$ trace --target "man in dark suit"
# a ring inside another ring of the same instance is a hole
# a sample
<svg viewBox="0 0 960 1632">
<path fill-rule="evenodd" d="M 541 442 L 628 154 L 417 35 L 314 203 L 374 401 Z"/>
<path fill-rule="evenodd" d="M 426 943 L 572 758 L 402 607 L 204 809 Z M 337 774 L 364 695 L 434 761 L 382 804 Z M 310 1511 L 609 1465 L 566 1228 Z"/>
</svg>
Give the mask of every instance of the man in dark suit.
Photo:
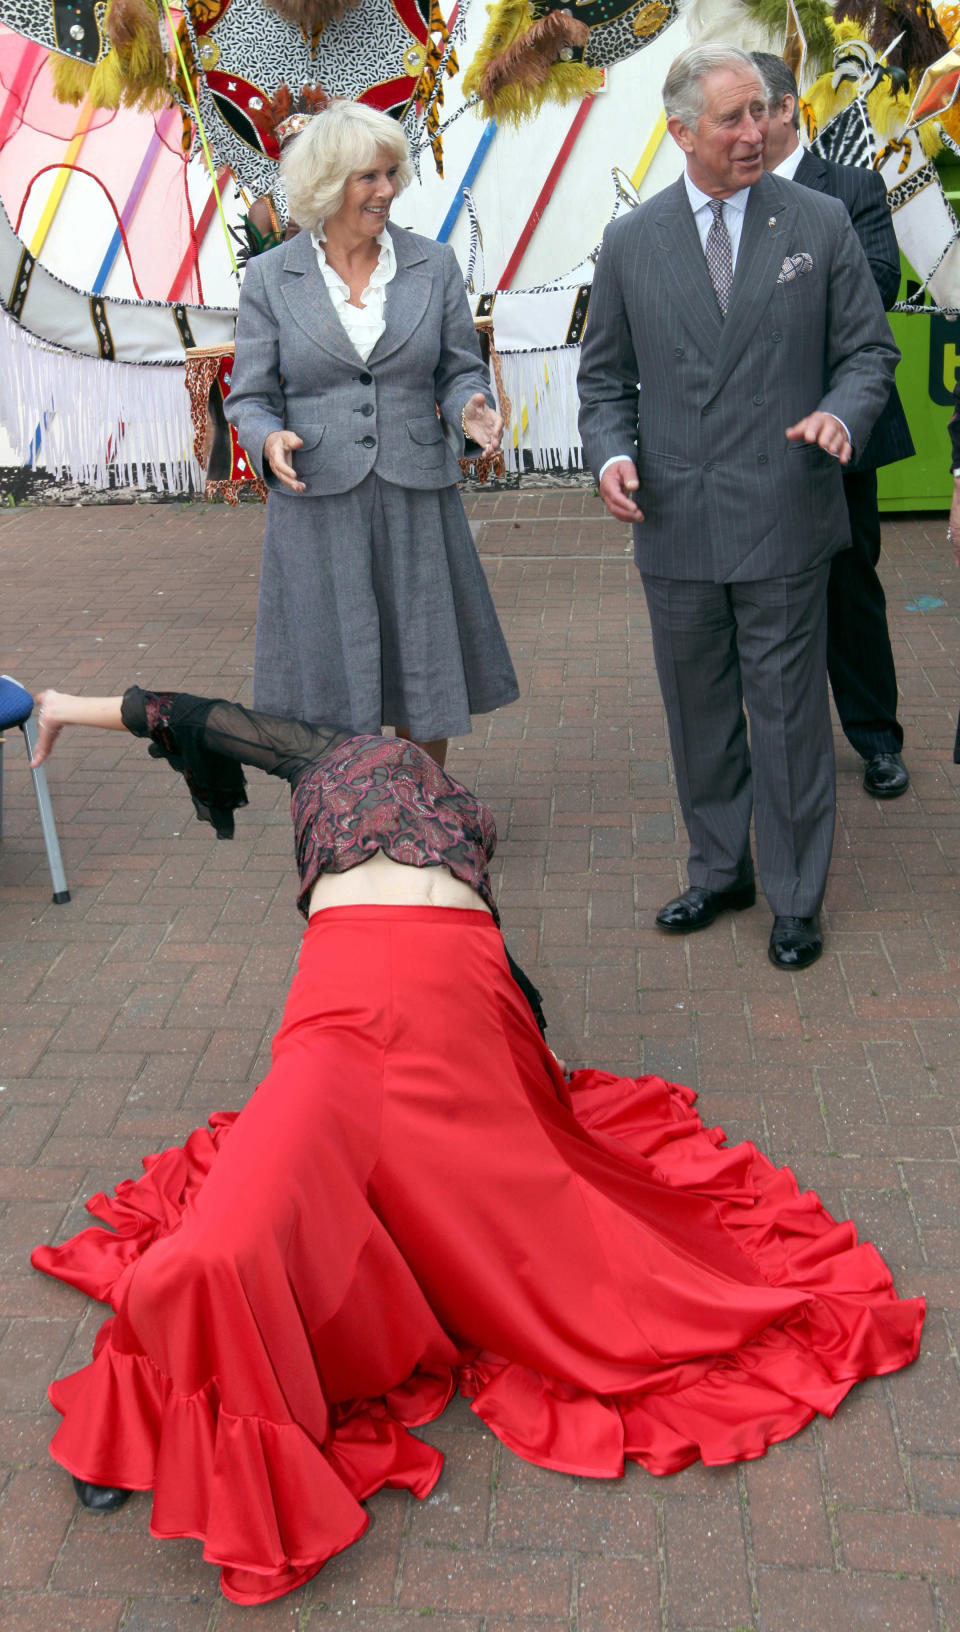
<svg viewBox="0 0 960 1632">
<path fill-rule="evenodd" d="M 876 470 L 913 454 L 915 449 L 895 384 L 865 446 L 845 469 L 843 479 L 853 545 L 832 558 L 828 590 L 827 666 L 838 715 L 847 739 L 865 761 L 863 785 L 870 796 L 889 799 L 903 795 L 910 782 L 902 757 L 903 731 L 897 717 L 897 682 L 887 623 L 884 592 L 876 571 L 881 545 Z M 833 164 L 804 149 L 799 140 L 798 88 L 792 72 L 782 59 L 767 53 L 752 53 L 769 92 L 769 120 L 765 148 L 766 170 L 838 199 L 844 204 L 867 258 L 886 311 L 895 303 L 900 281 L 900 257 L 883 179 L 876 172 Z"/>
<path fill-rule="evenodd" d="M 657 913 L 659 927 L 679 934 L 702 929 L 722 911 L 751 907 L 756 894 L 748 830 L 754 812 L 759 875 L 774 917 L 768 953 L 776 966 L 794 971 L 815 961 L 822 949 L 819 913 L 831 853 L 835 796 L 826 668 L 826 592 L 830 558 L 850 540 L 840 467 L 863 445 L 889 393 L 898 356 L 869 268 L 844 210 L 837 201 L 763 173 L 766 91 L 750 57 L 732 47 L 705 43 L 687 48 L 672 65 L 663 89 L 668 128 L 687 159 L 682 179 L 607 227 L 596 271 L 580 365 L 580 426 L 585 452 L 611 515 L 634 523 L 635 554 L 650 611 L 655 659 L 667 712 L 678 790 L 689 838 L 688 889 Z"/>
</svg>

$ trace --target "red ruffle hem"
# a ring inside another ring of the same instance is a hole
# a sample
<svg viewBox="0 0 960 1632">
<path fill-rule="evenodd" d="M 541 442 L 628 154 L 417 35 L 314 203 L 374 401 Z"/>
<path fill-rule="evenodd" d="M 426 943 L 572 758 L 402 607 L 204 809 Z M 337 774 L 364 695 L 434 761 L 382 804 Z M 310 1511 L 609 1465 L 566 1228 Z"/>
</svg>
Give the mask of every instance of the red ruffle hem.
<svg viewBox="0 0 960 1632">
<path fill-rule="evenodd" d="M 486 914 L 448 909 L 355 907 L 321 912 L 310 921 L 268 1076 L 239 1115 L 218 1114 L 183 1145 L 145 1159 L 145 1176 L 87 1204 L 116 1233 L 97 1227 L 32 1255 L 35 1266 L 114 1306 L 88 1367 L 53 1384 L 49 1397 L 63 1416 L 51 1452 L 69 1471 L 90 1482 L 153 1491 L 152 1534 L 200 1538 L 229 1598 L 246 1605 L 267 1601 L 298 1585 L 366 1529 L 363 1499 L 386 1485 L 426 1496 L 439 1476 L 442 1456 L 408 1430 L 438 1417 L 457 1387 L 492 1431 L 516 1453 L 547 1468 L 597 1477 L 621 1476 L 627 1457 L 656 1474 L 755 1457 L 838 1404 L 857 1379 L 898 1370 L 918 1354 L 923 1301 L 898 1299 L 880 1255 L 748 1143 L 726 1150 L 721 1130 L 703 1128 L 690 1090 L 650 1077 L 628 1079 L 584 1069 L 565 1082 L 507 969 L 500 934 Z"/>
</svg>

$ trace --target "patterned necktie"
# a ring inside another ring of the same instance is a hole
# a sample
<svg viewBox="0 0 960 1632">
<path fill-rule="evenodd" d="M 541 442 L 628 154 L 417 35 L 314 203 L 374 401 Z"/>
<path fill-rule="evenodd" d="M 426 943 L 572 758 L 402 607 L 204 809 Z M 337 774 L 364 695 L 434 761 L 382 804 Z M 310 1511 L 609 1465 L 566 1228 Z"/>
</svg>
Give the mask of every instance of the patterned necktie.
<svg viewBox="0 0 960 1632">
<path fill-rule="evenodd" d="M 723 200 L 711 200 L 710 206 L 713 216 L 706 239 L 705 254 L 708 269 L 715 291 L 721 314 L 726 317 L 733 277 L 732 249 L 730 236 L 722 215 Z"/>
</svg>

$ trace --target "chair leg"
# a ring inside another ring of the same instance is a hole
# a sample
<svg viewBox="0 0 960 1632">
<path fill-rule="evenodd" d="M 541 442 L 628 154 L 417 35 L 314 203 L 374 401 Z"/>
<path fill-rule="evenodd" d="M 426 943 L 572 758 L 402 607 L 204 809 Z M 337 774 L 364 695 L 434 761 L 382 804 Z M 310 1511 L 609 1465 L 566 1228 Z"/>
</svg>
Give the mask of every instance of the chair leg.
<svg viewBox="0 0 960 1632">
<path fill-rule="evenodd" d="M 70 900 L 44 767 L 39 767 L 31 770 L 53 887 L 53 902 L 60 905 Z M 21 724 L 28 754 L 32 758 L 36 745 L 37 735 L 32 716 Z"/>
</svg>

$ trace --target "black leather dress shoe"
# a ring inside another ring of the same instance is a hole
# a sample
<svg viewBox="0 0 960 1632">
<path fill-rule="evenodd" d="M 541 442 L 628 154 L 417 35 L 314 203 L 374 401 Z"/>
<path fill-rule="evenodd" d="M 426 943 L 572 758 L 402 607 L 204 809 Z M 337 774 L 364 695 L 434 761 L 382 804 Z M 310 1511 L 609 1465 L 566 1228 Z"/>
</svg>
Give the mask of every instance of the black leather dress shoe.
<svg viewBox="0 0 960 1632">
<path fill-rule="evenodd" d="M 805 917 L 777 915 L 774 920 L 768 951 L 770 960 L 776 967 L 791 970 L 800 970 L 814 963 L 821 956 L 823 943 L 818 916 Z"/>
<path fill-rule="evenodd" d="M 754 906 L 756 898 L 755 883 L 751 880 L 724 891 L 713 891 L 693 885 L 679 896 L 668 902 L 656 915 L 656 926 L 673 933 L 690 933 L 704 928 L 711 924 L 721 912 L 728 910 L 738 911 Z"/>
<path fill-rule="evenodd" d="M 880 799 L 897 798 L 907 791 L 910 782 L 909 774 L 900 754 L 891 752 L 874 755 L 866 763 L 863 781 L 864 790 L 872 797 Z"/>
<path fill-rule="evenodd" d="M 83 1481 L 73 1475 L 73 1483 L 80 1503 L 88 1510 L 100 1513 L 111 1512 L 123 1506 L 133 1492 L 119 1487 L 103 1486 Z"/>
</svg>

